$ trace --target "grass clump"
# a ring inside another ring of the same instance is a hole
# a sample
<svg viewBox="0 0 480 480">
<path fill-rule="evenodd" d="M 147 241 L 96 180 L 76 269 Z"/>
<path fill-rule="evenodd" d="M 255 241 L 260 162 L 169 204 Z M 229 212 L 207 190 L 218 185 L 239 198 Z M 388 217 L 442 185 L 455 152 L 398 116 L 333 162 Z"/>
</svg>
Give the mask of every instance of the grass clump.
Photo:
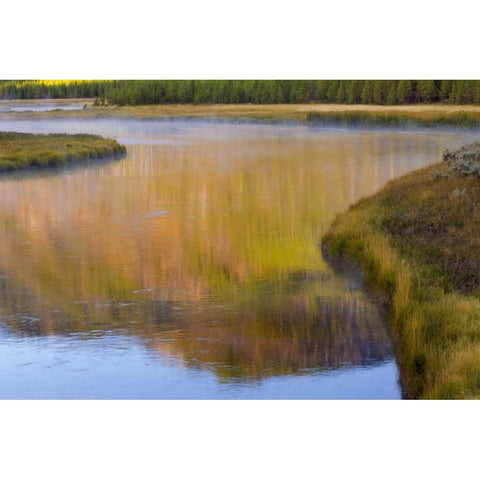
<svg viewBox="0 0 480 480">
<path fill-rule="evenodd" d="M 11 132 L 0 132 L 0 172 L 12 171 L 32 167 L 49 167 L 63 165 L 70 162 L 92 159 L 111 157 L 125 154 L 126 148 L 112 139 L 107 139 L 97 135 L 77 134 L 72 135 L 68 134 L 34 134 Z"/>
<path fill-rule="evenodd" d="M 395 340 L 404 396 L 408 398 L 480 398 L 480 185 L 476 168 L 459 166 L 467 162 L 475 167 L 480 157 L 480 144 L 472 144 L 452 153 L 445 152 L 445 162 L 418 171 L 391 182 L 379 193 L 356 204 L 346 213 L 337 218 L 328 234 L 323 238 L 327 253 L 358 263 L 365 273 L 366 279 L 378 292 L 385 294 L 390 306 L 390 319 Z M 434 178 L 433 172 L 441 173 Z"/>
</svg>

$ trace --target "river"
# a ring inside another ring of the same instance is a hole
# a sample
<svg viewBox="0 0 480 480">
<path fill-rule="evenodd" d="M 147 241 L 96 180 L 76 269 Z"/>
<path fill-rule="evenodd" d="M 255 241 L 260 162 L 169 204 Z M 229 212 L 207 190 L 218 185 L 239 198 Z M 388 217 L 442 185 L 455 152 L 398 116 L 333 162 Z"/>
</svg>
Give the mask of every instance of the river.
<svg viewBox="0 0 480 480">
<path fill-rule="evenodd" d="M 127 157 L 59 169 L 3 175 L 0 179 L 0 398 L 234 399 L 394 399 L 402 396 L 385 315 L 365 292 L 360 277 L 329 265 L 322 257 L 319 242 L 336 215 L 363 196 L 376 192 L 389 180 L 417 168 L 436 162 L 445 148 L 453 148 L 473 139 L 474 133 L 442 130 L 375 130 L 322 128 L 300 125 L 237 124 L 215 121 L 109 119 L 0 120 L 0 130 L 35 132 L 93 133 L 115 138 L 127 146 Z"/>
</svg>

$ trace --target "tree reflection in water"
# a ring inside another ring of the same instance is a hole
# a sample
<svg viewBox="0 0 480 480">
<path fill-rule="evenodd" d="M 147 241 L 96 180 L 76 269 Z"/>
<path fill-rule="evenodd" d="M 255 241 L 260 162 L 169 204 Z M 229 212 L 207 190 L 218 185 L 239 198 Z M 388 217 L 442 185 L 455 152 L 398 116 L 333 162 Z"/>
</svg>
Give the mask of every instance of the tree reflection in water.
<svg viewBox="0 0 480 480">
<path fill-rule="evenodd" d="M 223 381 L 258 379 L 278 375 L 374 364 L 391 358 L 391 346 L 381 314 L 362 292 L 357 280 L 335 273 L 323 260 L 317 244 L 336 214 L 361 197 L 379 189 L 389 179 L 436 160 L 448 137 L 378 132 L 327 131 L 298 127 L 232 125 L 171 122 L 117 122 L 103 120 L 83 124 L 61 124 L 62 130 L 81 129 L 107 135 L 132 137 L 125 160 L 103 163 L 85 168 L 16 176 L 0 179 L 0 295 L 1 321 L 8 334 L 18 336 L 73 335 L 85 340 L 109 331 L 137 337 L 160 355 L 176 357 L 189 366 L 210 369 Z M 39 131 L 41 122 L 21 125 Z M 49 131 L 55 123 L 45 123 L 44 130 Z"/>
</svg>

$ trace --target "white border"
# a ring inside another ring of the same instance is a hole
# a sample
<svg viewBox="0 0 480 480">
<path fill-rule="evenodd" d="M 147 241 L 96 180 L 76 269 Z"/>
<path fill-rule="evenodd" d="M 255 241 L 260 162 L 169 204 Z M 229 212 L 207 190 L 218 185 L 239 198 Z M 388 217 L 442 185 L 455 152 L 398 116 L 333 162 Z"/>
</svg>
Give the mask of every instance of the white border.
<svg viewBox="0 0 480 480">
<path fill-rule="evenodd" d="M 87 0 L 80 2 L 50 1 L 36 2 L 30 1 L 2 3 L 0 37 L 0 78 L 77 78 L 81 79 L 116 78 L 321 78 L 438 78 L 479 78 L 477 46 L 478 18 L 471 2 L 373 1 L 220 1 L 120 2 Z M 469 478 L 477 470 L 475 438 L 480 417 L 478 402 L 243 402 L 0 402 L 1 448 L 0 472 L 3 478 L 93 479 L 152 478 L 260 479 L 351 478 Z"/>
<path fill-rule="evenodd" d="M 472 436 L 480 427 L 479 402 L 394 402 L 368 401 L 364 402 L 300 401 L 192 401 L 134 402 L 104 401 L 87 402 L 60 401 L 56 402 L 1 402 L 0 421 L 2 426 L 0 471 L 4 478 L 99 479 L 197 478 L 202 479 L 265 479 L 354 478 L 362 479 L 469 478 L 477 469 L 477 444 Z"/>
<path fill-rule="evenodd" d="M 234 79 L 254 78 L 315 79 L 350 78 L 364 79 L 377 78 L 429 78 L 446 79 L 479 77 L 476 48 L 478 44 L 478 22 L 473 1 L 459 0 L 455 2 L 415 0 L 404 0 L 400 2 L 339 0 L 335 1 L 315 0 L 245 0 L 240 1 L 225 0 L 125 1 L 85 0 L 80 3 L 69 3 L 59 0 L 45 0 L 41 2 L 27 0 L 20 3 L 3 2 L 0 16 L 1 53 L 0 78 L 21 78 L 134 79 L 151 78 L 168 79 L 191 78 Z"/>
</svg>

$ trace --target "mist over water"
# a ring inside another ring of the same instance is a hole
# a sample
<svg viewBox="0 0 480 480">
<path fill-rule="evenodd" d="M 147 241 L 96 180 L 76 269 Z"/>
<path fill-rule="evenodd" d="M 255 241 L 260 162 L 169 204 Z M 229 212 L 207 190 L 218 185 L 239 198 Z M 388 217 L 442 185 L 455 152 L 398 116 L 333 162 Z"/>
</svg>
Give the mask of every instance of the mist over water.
<svg viewBox="0 0 480 480">
<path fill-rule="evenodd" d="M 54 103 L 44 102 L 40 103 L 36 102 L 32 103 L 23 103 L 19 105 L 18 101 L 9 102 L 3 101 L 0 104 L 0 113 L 27 112 L 46 112 L 58 110 L 80 110 L 84 108 L 85 103 Z"/>
<path fill-rule="evenodd" d="M 407 131 L 328 129 L 294 125 L 231 124 L 222 122 L 93 119 L 83 120 L 0 121 L 0 129 L 40 133 L 93 133 L 111 137 L 127 145 L 127 158 L 47 171 L 22 173 L 0 177 L 0 396 L 4 398 L 398 398 L 401 394 L 384 315 L 363 291 L 361 280 L 345 272 L 335 271 L 322 258 L 318 243 L 337 213 L 364 196 L 375 192 L 391 179 L 438 160 L 443 149 L 452 148 L 472 139 L 475 134 L 443 131 Z"/>
</svg>

